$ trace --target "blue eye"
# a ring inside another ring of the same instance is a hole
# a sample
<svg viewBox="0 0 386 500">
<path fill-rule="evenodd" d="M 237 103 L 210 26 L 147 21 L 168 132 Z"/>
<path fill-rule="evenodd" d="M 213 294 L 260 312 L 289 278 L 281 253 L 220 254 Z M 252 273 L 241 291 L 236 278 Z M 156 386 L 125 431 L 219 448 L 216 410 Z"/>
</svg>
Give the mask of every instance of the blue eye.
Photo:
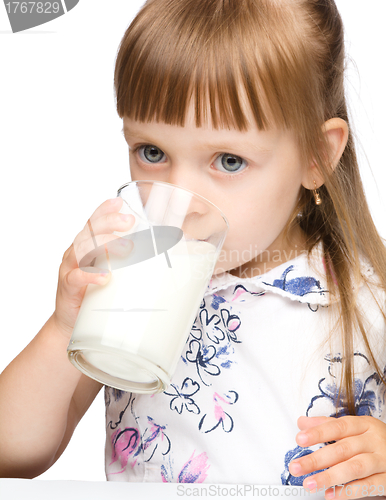
<svg viewBox="0 0 386 500">
<path fill-rule="evenodd" d="M 158 147 L 151 145 L 148 145 L 140 147 L 138 151 L 141 158 L 145 163 L 147 162 L 154 163 L 158 163 L 162 160 L 165 155 L 162 150 L 161 151 Z"/>
<path fill-rule="evenodd" d="M 240 157 L 235 155 L 229 154 L 222 154 L 216 158 L 214 164 L 218 170 L 223 171 L 227 173 L 238 172 L 242 170 L 247 166 L 247 162 Z M 221 165 L 218 164 L 218 162 L 221 158 Z"/>
</svg>

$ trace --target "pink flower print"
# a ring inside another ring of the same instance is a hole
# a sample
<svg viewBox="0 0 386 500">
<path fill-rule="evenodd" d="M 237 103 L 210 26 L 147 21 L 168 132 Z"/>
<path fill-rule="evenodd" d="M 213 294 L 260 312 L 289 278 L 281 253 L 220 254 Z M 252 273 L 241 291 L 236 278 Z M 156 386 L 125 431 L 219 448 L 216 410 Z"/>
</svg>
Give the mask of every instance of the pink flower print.
<svg viewBox="0 0 386 500">
<path fill-rule="evenodd" d="M 253 292 L 249 290 L 242 285 L 238 285 L 234 288 L 233 292 L 233 296 L 232 301 L 238 301 L 238 298 L 246 293 L 248 293 L 250 297 L 251 296 L 263 296 L 265 295 L 265 291 L 255 292 Z M 240 302 L 244 302 L 247 300 L 245 296 L 244 298 L 240 300 Z"/>
<path fill-rule="evenodd" d="M 217 393 L 215 393 L 214 398 L 215 405 L 214 410 L 215 419 L 218 421 L 220 421 L 220 419 L 224 420 L 225 415 L 226 415 L 223 409 L 219 403 L 217 398 L 218 398 L 223 401 L 224 401 L 224 399 L 220 397 Z"/>
<path fill-rule="evenodd" d="M 205 433 L 211 432 L 221 425 L 224 431 L 228 433 L 233 430 L 234 424 L 232 417 L 224 410 L 222 405 L 225 404 L 232 405 L 236 403 L 238 399 L 238 395 L 235 391 L 231 391 L 223 397 L 216 393 L 213 394 L 214 408 L 213 417 L 208 416 L 206 413 L 202 418 L 199 424 L 199 429 Z"/>
<path fill-rule="evenodd" d="M 238 296 L 245 294 L 243 293 L 247 293 L 245 289 L 241 287 L 235 292 L 235 295 L 232 300 L 233 301 L 237 300 L 240 297 Z"/>
<path fill-rule="evenodd" d="M 138 429 L 132 428 L 127 428 L 122 431 L 119 427 L 111 437 L 113 450 L 112 455 L 112 460 L 109 465 L 110 466 L 118 460 L 119 460 L 122 468 L 121 470 L 114 473 L 123 473 L 128 463 L 130 457 L 137 451 L 138 443 L 140 446 L 140 434 Z M 136 458 L 131 464 L 132 467 L 136 464 Z"/>
<path fill-rule="evenodd" d="M 202 483 L 207 477 L 207 471 L 211 465 L 208 465 L 208 458 L 205 452 L 204 452 L 194 458 L 195 450 L 194 450 L 189 460 L 185 464 L 180 472 L 178 476 L 178 483 Z"/>
<path fill-rule="evenodd" d="M 241 341 L 237 339 L 236 331 L 241 327 L 241 321 L 238 315 L 232 314 L 226 309 L 221 309 L 221 315 L 223 323 L 226 329 L 226 333 L 229 340 L 237 343 L 241 343 Z"/>
</svg>

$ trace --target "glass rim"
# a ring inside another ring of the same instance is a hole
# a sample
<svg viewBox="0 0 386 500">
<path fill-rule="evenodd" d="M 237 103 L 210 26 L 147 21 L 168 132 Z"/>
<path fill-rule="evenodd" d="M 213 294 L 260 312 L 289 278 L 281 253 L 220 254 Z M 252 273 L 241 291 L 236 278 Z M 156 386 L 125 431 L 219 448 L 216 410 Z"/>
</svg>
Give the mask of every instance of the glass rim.
<svg viewBox="0 0 386 500">
<path fill-rule="evenodd" d="M 180 189 L 189 193 L 196 197 L 201 201 L 212 208 L 214 208 L 217 210 L 224 221 L 226 226 L 226 230 L 229 230 L 229 225 L 228 221 L 226 217 L 223 213 L 215 204 L 208 200 L 204 197 L 186 188 L 182 187 L 166 182 L 162 181 L 146 180 L 137 180 L 135 181 L 131 181 L 127 182 L 118 188 L 117 196 L 120 196 L 121 191 L 128 186 L 134 184 L 154 184 L 171 187 L 175 189 Z"/>
</svg>

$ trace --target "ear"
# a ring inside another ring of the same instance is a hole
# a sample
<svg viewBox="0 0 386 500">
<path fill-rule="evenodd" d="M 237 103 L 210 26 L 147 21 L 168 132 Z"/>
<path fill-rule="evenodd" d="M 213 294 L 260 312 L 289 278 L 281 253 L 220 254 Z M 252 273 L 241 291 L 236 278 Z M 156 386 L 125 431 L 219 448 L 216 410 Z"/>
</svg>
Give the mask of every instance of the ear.
<svg viewBox="0 0 386 500">
<path fill-rule="evenodd" d="M 340 118 L 333 118 L 323 123 L 322 130 L 327 140 L 330 147 L 330 157 L 329 162 L 332 169 L 336 168 L 347 144 L 349 132 L 347 122 Z M 315 163 L 312 163 L 305 174 L 304 182 L 301 184 L 307 189 L 315 189 L 314 180 L 316 184 L 316 188 L 318 188 L 324 183 L 324 179 L 317 169 Z"/>
</svg>

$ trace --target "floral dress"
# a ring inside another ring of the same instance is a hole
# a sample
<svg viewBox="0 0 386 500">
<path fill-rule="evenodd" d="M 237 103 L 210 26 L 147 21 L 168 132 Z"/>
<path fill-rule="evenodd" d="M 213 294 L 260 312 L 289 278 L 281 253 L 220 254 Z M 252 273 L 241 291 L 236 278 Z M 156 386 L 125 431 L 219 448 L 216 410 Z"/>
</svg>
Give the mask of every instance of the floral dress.
<svg viewBox="0 0 386 500">
<path fill-rule="evenodd" d="M 327 443 L 308 448 L 298 447 L 294 438 L 299 431 L 296 423 L 299 416 L 336 416 L 336 403 L 339 417 L 347 413 L 342 399 L 338 400 L 342 358 L 338 335 L 328 342 L 328 336 L 337 317 L 338 301 L 327 289 L 321 246 L 314 249 L 310 262 L 305 253 L 254 278 L 238 278 L 227 273 L 213 277 L 204 296 L 171 383 L 163 393 L 150 396 L 131 393 L 105 387 L 106 416 L 105 470 L 108 481 L 244 484 L 301 485 L 306 476 L 292 477 L 287 466 L 292 459 L 311 453 Z M 385 389 L 371 364 L 360 336 L 356 335 L 354 341 L 355 403 L 357 415 L 370 415 L 386 422 Z M 362 280 L 358 285 L 358 301 L 366 315 L 367 325 L 366 331 L 380 369 L 386 366 L 385 324 L 371 293 L 384 305 L 385 297 L 376 286 L 376 278 L 371 267 L 363 261 L 361 274 L 374 281 L 371 291 Z"/>
</svg>

